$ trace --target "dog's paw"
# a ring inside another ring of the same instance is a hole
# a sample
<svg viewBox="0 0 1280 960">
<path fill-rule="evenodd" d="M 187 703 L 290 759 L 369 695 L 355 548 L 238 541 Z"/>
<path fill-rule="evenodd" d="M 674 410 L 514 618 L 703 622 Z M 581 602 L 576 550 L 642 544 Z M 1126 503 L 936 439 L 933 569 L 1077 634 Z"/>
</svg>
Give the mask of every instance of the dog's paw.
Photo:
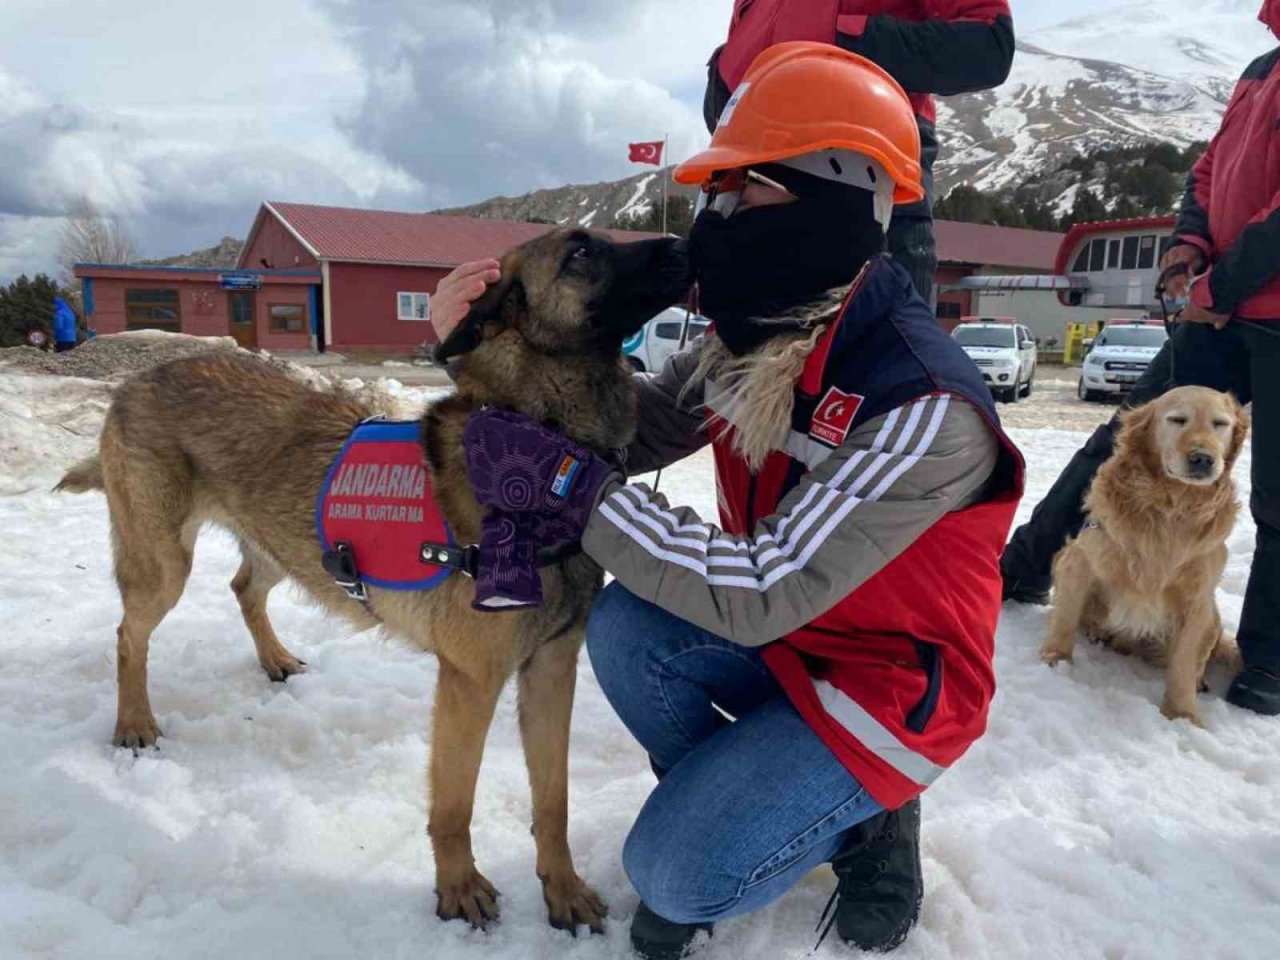
<svg viewBox="0 0 1280 960">
<path fill-rule="evenodd" d="M 1063 662 L 1069 663 L 1073 662 L 1073 652 L 1054 649 L 1043 649 L 1040 654 L 1041 661 L 1051 667 Z"/>
<path fill-rule="evenodd" d="M 443 920 L 464 919 L 477 929 L 484 930 L 489 922 L 498 919 L 499 913 L 497 904 L 498 892 L 489 881 L 473 868 L 456 882 L 443 885 L 437 888 L 437 916 Z"/>
<path fill-rule="evenodd" d="M 569 931 L 575 935 L 578 926 L 585 925 L 595 934 L 604 934 L 604 920 L 607 913 L 607 905 L 575 872 L 563 878 L 542 877 L 544 898 L 548 908 L 549 920 L 552 927 Z"/>
<path fill-rule="evenodd" d="M 1195 726 L 1204 729 L 1204 724 L 1196 708 L 1176 705 L 1167 700 L 1162 704 L 1161 711 L 1162 715 L 1171 720 L 1185 719 Z"/>
<path fill-rule="evenodd" d="M 284 682 L 289 677 L 306 672 L 306 663 L 285 651 L 280 655 L 260 661 L 264 670 L 273 682 Z"/>
<path fill-rule="evenodd" d="M 153 716 L 149 715 L 139 718 L 120 718 L 117 723 L 113 737 L 113 744 L 118 747 L 130 748 L 135 750 L 155 746 L 158 738 L 163 735 Z"/>
</svg>

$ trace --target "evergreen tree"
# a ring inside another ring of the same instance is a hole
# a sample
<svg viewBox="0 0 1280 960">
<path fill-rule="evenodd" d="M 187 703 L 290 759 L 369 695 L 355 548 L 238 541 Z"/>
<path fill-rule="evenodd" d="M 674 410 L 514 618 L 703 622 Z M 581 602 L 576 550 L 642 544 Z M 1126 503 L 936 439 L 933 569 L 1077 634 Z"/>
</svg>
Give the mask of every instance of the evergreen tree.
<svg viewBox="0 0 1280 960">
<path fill-rule="evenodd" d="M 1090 189 L 1082 188 L 1078 192 L 1071 210 L 1060 222 L 1060 228 L 1064 230 L 1076 224 L 1110 219 L 1111 216 L 1105 204 Z"/>
<path fill-rule="evenodd" d="M 31 280 L 24 274 L 5 287 L 0 287 L 0 347 L 10 347 L 28 344 L 31 331 L 36 330 L 43 332 L 47 343 L 52 342 L 53 299 L 62 292 L 54 280 L 42 273 Z"/>
</svg>

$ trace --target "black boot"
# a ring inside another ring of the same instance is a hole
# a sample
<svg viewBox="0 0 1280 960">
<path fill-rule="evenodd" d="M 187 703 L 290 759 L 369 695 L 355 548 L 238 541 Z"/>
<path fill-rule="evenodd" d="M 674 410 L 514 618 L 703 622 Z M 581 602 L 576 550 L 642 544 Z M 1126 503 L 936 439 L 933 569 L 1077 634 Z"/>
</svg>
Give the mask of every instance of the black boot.
<svg viewBox="0 0 1280 960">
<path fill-rule="evenodd" d="M 881 814 L 853 828 L 832 863 L 838 881 L 836 890 L 819 925 L 824 939 L 833 923 L 838 934 L 845 943 L 863 950 L 881 952 L 891 951 L 903 942 L 918 919 L 923 896 L 923 882 L 920 858 L 920 801 L 916 798 L 898 810 Z"/>
<path fill-rule="evenodd" d="M 1280 715 L 1280 675 L 1257 666 L 1244 668 L 1235 678 L 1231 684 L 1226 695 L 1226 700 L 1233 705 L 1267 716 Z"/>
<path fill-rule="evenodd" d="M 1002 567 L 1002 578 L 1003 582 L 1002 601 L 1014 601 L 1020 603 L 1046 606 L 1050 604 L 1051 588 L 1051 578 L 1031 578 L 1011 576 Z"/>
<path fill-rule="evenodd" d="M 642 902 L 637 909 L 632 921 L 630 935 L 633 951 L 642 960 L 680 960 L 686 953 L 700 931 L 712 932 L 713 925 L 709 923 L 695 924 L 677 924 L 662 918 Z"/>
</svg>

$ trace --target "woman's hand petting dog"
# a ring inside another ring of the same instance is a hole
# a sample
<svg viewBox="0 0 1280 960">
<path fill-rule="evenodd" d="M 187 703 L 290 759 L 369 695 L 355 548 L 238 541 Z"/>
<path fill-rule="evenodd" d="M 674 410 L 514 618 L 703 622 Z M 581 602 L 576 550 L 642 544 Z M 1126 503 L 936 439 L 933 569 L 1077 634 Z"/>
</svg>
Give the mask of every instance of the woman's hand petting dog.
<svg viewBox="0 0 1280 960">
<path fill-rule="evenodd" d="M 480 298 L 492 283 L 496 283 L 501 277 L 500 264 L 495 258 L 461 264 L 440 281 L 431 299 L 430 320 L 438 341 L 442 343 L 468 313 L 473 302 Z"/>
</svg>

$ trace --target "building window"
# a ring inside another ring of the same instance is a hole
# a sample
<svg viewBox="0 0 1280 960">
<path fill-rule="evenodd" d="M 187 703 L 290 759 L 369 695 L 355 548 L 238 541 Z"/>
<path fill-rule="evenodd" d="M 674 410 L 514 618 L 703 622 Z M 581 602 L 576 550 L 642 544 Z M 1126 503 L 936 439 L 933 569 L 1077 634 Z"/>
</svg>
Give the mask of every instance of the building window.
<svg viewBox="0 0 1280 960">
<path fill-rule="evenodd" d="M 955 302 L 951 302 L 939 301 L 936 310 L 936 317 L 941 320 L 954 319 L 959 319 L 963 314 L 962 304 Z"/>
<path fill-rule="evenodd" d="M 1105 269 L 1106 253 L 1108 241 L 1102 238 L 1093 240 L 1090 247 L 1090 255 L 1089 272 L 1098 272 Z"/>
<path fill-rule="evenodd" d="M 127 289 L 125 293 L 126 315 L 126 328 L 130 330 L 147 329 L 154 329 L 179 332 L 181 328 L 181 315 L 179 294 L 176 289 Z"/>
<path fill-rule="evenodd" d="M 232 325 L 249 326 L 254 324 L 254 297 L 253 293 L 237 292 L 229 295 L 230 321 Z"/>
<path fill-rule="evenodd" d="M 1109 241 L 1107 264 L 1107 269 L 1110 270 L 1118 268 L 1120 264 L 1121 250 L 1120 240 L 1114 239 Z"/>
<path fill-rule="evenodd" d="M 1090 244 L 1085 244 L 1081 249 L 1075 261 L 1072 271 L 1078 273 L 1088 272 Z"/>
<path fill-rule="evenodd" d="M 305 332 L 307 319 L 305 306 L 300 304 L 271 304 L 269 308 L 269 328 L 272 333 L 300 333 Z"/>
<path fill-rule="evenodd" d="M 1140 252 L 1138 262 L 1138 268 L 1142 270 L 1148 270 L 1153 268 L 1155 264 L 1156 242 L 1157 239 L 1155 235 L 1145 235 L 1140 238 Z"/>
<path fill-rule="evenodd" d="M 398 318 L 402 320 L 419 321 L 429 319 L 429 295 L 425 293 L 416 293 L 400 292 L 398 296 Z"/>
<path fill-rule="evenodd" d="M 1123 242 L 1123 251 L 1121 267 L 1125 270 L 1133 270 L 1137 268 L 1138 252 L 1138 237 L 1134 236 L 1130 236 L 1125 238 Z"/>
</svg>

